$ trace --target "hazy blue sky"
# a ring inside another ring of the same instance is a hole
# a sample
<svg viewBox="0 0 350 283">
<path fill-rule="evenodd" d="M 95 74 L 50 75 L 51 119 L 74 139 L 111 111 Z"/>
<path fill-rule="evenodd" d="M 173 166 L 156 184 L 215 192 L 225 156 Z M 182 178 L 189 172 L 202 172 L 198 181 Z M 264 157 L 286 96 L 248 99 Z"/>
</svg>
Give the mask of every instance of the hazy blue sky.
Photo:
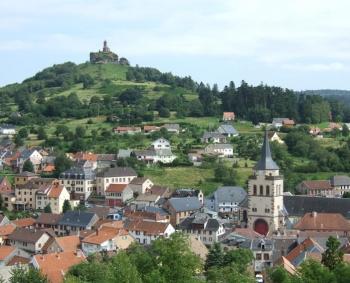
<svg viewBox="0 0 350 283">
<path fill-rule="evenodd" d="M 103 39 L 108 40 L 111 49 L 120 55 L 128 58 L 133 65 L 151 66 L 180 75 L 190 75 L 196 80 L 211 83 L 218 82 L 221 87 L 233 79 L 237 84 L 242 80 L 255 84 L 262 82 L 300 90 L 326 88 L 350 89 L 350 1 L 346 0 L 198 0 L 145 0 L 141 1 L 115 0 L 0 0 L 0 85 L 18 82 L 44 68 L 53 64 L 68 61 L 79 63 L 88 60 L 89 52 L 101 49 Z"/>
</svg>

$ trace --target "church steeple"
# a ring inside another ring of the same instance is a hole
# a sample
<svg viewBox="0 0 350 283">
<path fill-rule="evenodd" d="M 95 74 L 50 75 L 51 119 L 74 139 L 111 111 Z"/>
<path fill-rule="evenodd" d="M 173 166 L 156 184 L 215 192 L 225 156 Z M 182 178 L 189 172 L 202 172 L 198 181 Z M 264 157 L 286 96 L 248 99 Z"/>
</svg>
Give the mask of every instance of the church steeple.
<svg viewBox="0 0 350 283">
<path fill-rule="evenodd" d="M 269 143 L 267 130 L 265 130 L 265 135 L 263 145 L 262 147 L 260 160 L 258 162 L 255 167 L 255 170 L 263 171 L 264 170 L 279 170 L 279 168 L 277 164 L 273 161 L 271 154 L 270 145 Z"/>
</svg>

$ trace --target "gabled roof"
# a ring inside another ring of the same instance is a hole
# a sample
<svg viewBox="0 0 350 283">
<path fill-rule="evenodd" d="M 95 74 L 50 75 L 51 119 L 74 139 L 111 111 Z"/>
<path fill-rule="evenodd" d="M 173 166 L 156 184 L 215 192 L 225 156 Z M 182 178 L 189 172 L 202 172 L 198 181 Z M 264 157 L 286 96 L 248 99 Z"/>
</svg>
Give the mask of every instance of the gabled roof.
<svg viewBox="0 0 350 283">
<path fill-rule="evenodd" d="M 0 226 L 0 236 L 3 237 L 7 236 L 13 233 L 13 232 L 16 228 L 16 226 L 14 224 L 10 223 L 11 224 L 5 224 L 7 225 Z"/>
<path fill-rule="evenodd" d="M 336 175 L 332 177 L 331 176 L 330 182 L 332 186 L 350 186 L 350 178 L 349 176 L 341 175 Z"/>
<path fill-rule="evenodd" d="M 350 224 L 341 214 L 335 213 L 324 213 L 310 212 L 312 213 L 307 213 L 300 219 L 298 223 L 295 224 L 294 229 L 303 230 L 312 230 L 323 231 L 321 230 L 330 231 L 350 231 Z"/>
<path fill-rule="evenodd" d="M 131 184 L 137 185 L 141 185 L 145 183 L 148 179 L 149 181 L 149 178 L 145 177 L 137 177 L 133 179 L 130 183 Z"/>
<path fill-rule="evenodd" d="M 78 166 L 75 166 L 67 170 L 60 174 L 60 179 L 72 179 L 83 180 L 81 179 L 88 180 L 95 179 L 95 172 L 90 168 L 86 168 Z"/>
<path fill-rule="evenodd" d="M 273 161 L 271 154 L 270 145 L 269 143 L 267 131 L 265 131 L 265 135 L 263 145 L 262 147 L 260 160 L 258 162 L 255 166 L 255 170 L 279 170 L 279 168 L 277 164 Z"/>
<path fill-rule="evenodd" d="M 126 228 L 130 231 L 141 231 L 145 233 L 143 234 L 150 235 L 159 235 L 164 234 L 169 225 L 172 225 L 168 223 L 154 222 L 150 221 L 134 220 L 136 221 L 131 221 L 128 223 L 126 223 Z"/>
<path fill-rule="evenodd" d="M 118 177 L 133 176 L 137 176 L 137 174 L 133 168 L 129 167 L 109 167 L 102 171 L 97 174 L 97 177 L 105 177 L 103 178 L 110 177 Z"/>
<path fill-rule="evenodd" d="M 0 248 L 0 261 L 3 261 L 4 260 L 13 253 L 16 249 L 17 248 L 13 246 L 9 246 L 1 245 Z"/>
<path fill-rule="evenodd" d="M 206 148 L 208 151 L 208 149 L 211 150 L 218 150 L 223 149 L 221 150 L 228 149 L 233 149 L 233 146 L 230 144 L 224 144 L 217 143 L 213 144 L 209 144 Z"/>
<path fill-rule="evenodd" d="M 224 187 L 219 187 L 213 194 L 210 198 L 215 198 L 216 201 L 220 203 L 221 202 L 231 202 L 240 204 L 247 196 L 247 192 L 242 187 L 236 186 L 222 186 Z"/>
<path fill-rule="evenodd" d="M 328 198 L 322 197 L 300 196 L 283 196 L 284 204 L 286 210 L 289 216 L 295 216 L 302 217 L 306 213 L 310 212 L 325 213 L 338 213 L 342 214 L 346 218 L 350 219 L 350 199 L 346 198 Z"/>
<path fill-rule="evenodd" d="M 103 227 L 99 229 L 93 234 L 89 235 L 82 240 L 83 243 L 87 243 L 92 244 L 99 245 L 105 242 L 106 241 L 111 240 L 118 236 L 123 236 L 128 235 L 128 234 L 127 230 L 123 229 L 118 229 L 107 227 Z"/>
<path fill-rule="evenodd" d="M 194 214 L 186 218 L 179 224 L 179 228 L 183 230 L 197 230 L 214 231 L 214 232 L 218 231 L 220 227 L 220 222 L 216 219 L 210 218 L 209 214 L 203 213 L 194 213 Z"/>
<path fill-rule="evenodd" d="M 226 137 L 222 134 L 218 132 L 205 132 L 203 135 L 202 139 L 218 138 L 225 139 Z"/>
<path fill-rule="evenodd" d="M 238 135 L 238 132 L 232 125 L 228 124 L 223 124 L 219 126 L 217 130 L 218 132 L 223 134 Z"/>
<path fill-rule="evenodd" d="M 64 213 L 62 218 L 59 222 L 59 225 L 66 225 L 73 226 L 84 227 L 88 226 L 96 215 L 97 214 L 89 212 L 73 211 L 68 211 Z"/>
<path fill-rule="evenodd" d="M 31 226 L 35 224 L 35 220 L 36 219 L 28 217 L 30 218 L 26 218 L 18 219 L 11 222 L 15 225 L 17 226 L 15 227 L 27 227 Z"/>
<path fill-rule="evenodd" d="M 56 242 L 63 251 L 77 251 L 77 250 L 80 245 L 80 241 L 79 236 L 75 235 L 72 235 L 70 236 L 56 237 L 55 240 Z"/>
<path fill-rule="evenodd" d="M 71 266 L 76 265 L 87 260 L 82 252 L 78 252 L 68 251 L 69 252 L 54 253 L 42 255 L 35 255 L 32 260 L 38 265 L 41 272 L 46 275 L 50 282 L 54 283 L 58 283 L 63 282 L 64 276 L 68 271 Z"/>
<path fill-rule="evenodd" d="M 171 206 L 176 212 L 189 211 L 199 210 L 201 208 L 201 204 L 198 198 L 196 197 L 189 197 L 185 198 L 172 198 L 168 200 L 168 201 Z"/>
<path fill-rule="evenodd" d="M 58 186 L 52 186 L 49 191 L 48 193 L 48 197 L 53 198 L 59 198 L 61 194 L 64 190 L 64 187 L 60 185 L 56 185 Z"/>
<path fill-rule="evenodd" d="M 44 234 L 48 234 L 45 231 L 36 229 L 20 228 L 16 228 L 14 232 L 11 234 L 10 234 L 8 238 L 11 240 L 24 242 L 29 243 L 36 243 Z"/>
<path fill-rule="evenodd" d="M 302 184 L 304 186 L 308 189 L 310 190 L 319 189 L 332 189 L 332 188 L 331 184 L 329 180 L 305 180 L 307 181 L 303 181 Z"/>
<path fill-rule="evenodd" d="M 166 128 L 168 130 L 174 130 L 179 131 L 180 129 L 180 125 L 178 124 L 164 124 L 162 127 Z"/>
<path fill-rule="evenodd" d="M 45 213 L 41 213 L 37 219 L 36 218 L 36 223 L 39 224 L 53 225 L 57 225 L 61 218 L 62 218 L 62 214 Z"/>
<path fill-rule="evenodd" d="M 128 186 L 128 184 L 110 184 L 106 190 L 106 192 L 111 193 L 122 193 Z"/>
</svg>

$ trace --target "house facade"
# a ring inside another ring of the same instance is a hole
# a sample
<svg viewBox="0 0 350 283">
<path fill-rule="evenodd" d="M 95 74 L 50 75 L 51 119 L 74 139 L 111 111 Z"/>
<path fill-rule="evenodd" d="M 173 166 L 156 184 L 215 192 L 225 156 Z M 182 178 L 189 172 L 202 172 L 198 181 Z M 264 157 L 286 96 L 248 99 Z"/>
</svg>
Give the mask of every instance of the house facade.
<svg viewBox="0 0 350 283">
<path fill-rule="evenodd" d="M 218 155 L 218 157 L 232 158 L 233 156 L 233 146 L 230 144 L 222 144 L 217 143 L 213 144 L 208 144 L 210 145 L 206 146 L 205 151 L 206 154 L 211 154 Z"/>
<path fill-rule="evenodd" d="M 58 214 L 62 213 L 63 209 L 63 204 L 65 200 L 70 200 L 70 195 L 68 191 L 64 186 L 57 184 L 55 184 L 41 190 L 38 190 L 36 194 L 36 209 L 43 210 L 44 210 L 48 204 L 51 208 L 52 213 Z"/>
<path fill-rule="evenodd" d="M 133 193 L 132 189 L 127 185 L 129 184 L 110 184 L 105 193 L 106 202 L 106 206 L 107 205 L 111 207 L 120 206 L 124 206 L 126 202 L 132 199 L 133 197 Z"/>
</svg>

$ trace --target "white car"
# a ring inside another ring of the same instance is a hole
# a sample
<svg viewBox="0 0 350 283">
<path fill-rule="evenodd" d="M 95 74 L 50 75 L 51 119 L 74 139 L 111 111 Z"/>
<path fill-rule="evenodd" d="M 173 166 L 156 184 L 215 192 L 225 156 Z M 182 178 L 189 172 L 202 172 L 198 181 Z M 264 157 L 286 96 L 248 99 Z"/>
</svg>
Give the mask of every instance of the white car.
<svg viewBox="0 0 350 283">
<path fill-rule="evenodd" d="M 264 282 L 263 277 L 263 275 L 261 274 L 256 274 L 255 277 L 256 282 L 259 283 L 263 283 Z"/>
</svg>

